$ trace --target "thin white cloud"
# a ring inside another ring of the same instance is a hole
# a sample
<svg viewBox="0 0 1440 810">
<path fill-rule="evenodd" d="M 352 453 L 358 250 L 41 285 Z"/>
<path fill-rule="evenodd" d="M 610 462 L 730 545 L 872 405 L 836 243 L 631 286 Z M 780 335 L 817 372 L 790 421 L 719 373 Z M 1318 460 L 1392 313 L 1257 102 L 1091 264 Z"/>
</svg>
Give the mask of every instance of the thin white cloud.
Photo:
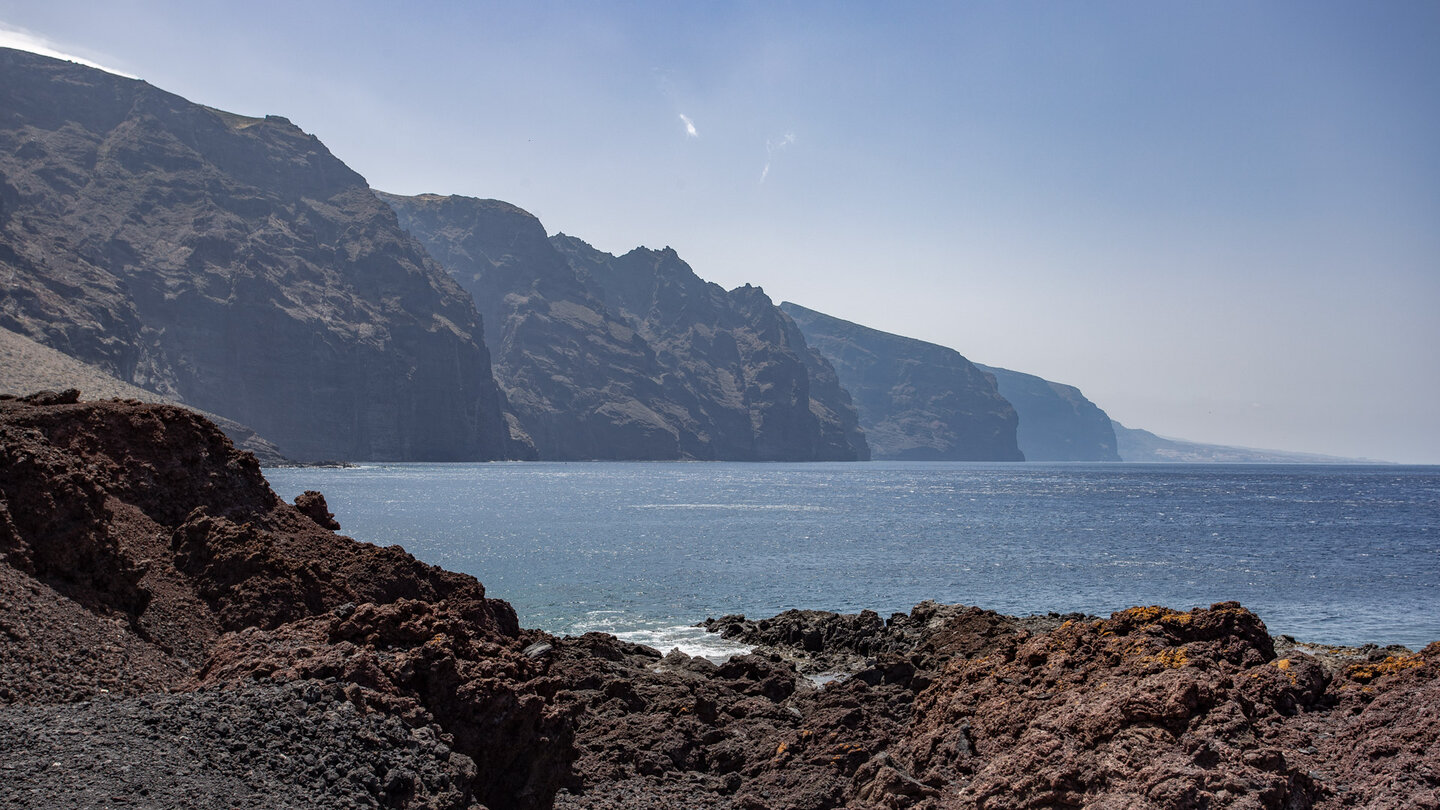
<svg viewBox="0 0 1440 810">
<path fill-rule="evenodd" d="M 797 137 L 792 133 L 787 133 L 783 137 L 773 140 L 767 140 L 766 145 L 766 161 L 762 170 L 759 182 L 764 183 L 768 176 L 771 166 L 776 155 L 779 151 L 795 143 Z"/>
<path fill-rule="evenodd" d="M 16 49 L 44 56 L 68 61 L 130 79 L 138 79 L 139 77 L 110 68 L 87 59 L 64 52 L 43 37 L 24 30 L 5 27 L 0 24 L 0 47 Z"/>
<path fill-rule="evenodd" d="M 698 132 L 692 120 L 688 116 L 680 112 L 679 117 L 684 126 L 686 134 L 690 137 L 698 137 Z"/>
</svg>

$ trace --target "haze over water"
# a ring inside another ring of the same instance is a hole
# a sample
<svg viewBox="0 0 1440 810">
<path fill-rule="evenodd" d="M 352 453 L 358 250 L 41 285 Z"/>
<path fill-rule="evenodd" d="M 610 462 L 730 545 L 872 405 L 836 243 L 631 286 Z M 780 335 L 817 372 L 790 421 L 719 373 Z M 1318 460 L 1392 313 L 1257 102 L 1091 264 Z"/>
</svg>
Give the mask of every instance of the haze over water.
<svg viewBox="0 0 1440 810">
<path fill-rule="evenodd" d="M 660 645 L 704 641 L 688 625 L 730 612 L 762 618 L 790 608 L 896 613 L 926 599 L 972 604 L 1010 614 L 1078 611 L 1102 615 L 1134 605 L 1158 604 L 1181 609 L 1235 599 L 1258 613 L 1272 632 L 1323 643 L 1424 645 L 1440 638 L 1440 468 L 1379 466 L 872 463 L 867 464 L 571 463 L 382 465 L 347 469 L 270 469 L 265 475 L 287 500 L 309 488 L 324 492 L 346 535 L 381 544 L 398 543 L 424 561 L 475 575 L 494 596 L 513 603 L 523 624 L 563 634 L 599 629 Z"/>
</svg>

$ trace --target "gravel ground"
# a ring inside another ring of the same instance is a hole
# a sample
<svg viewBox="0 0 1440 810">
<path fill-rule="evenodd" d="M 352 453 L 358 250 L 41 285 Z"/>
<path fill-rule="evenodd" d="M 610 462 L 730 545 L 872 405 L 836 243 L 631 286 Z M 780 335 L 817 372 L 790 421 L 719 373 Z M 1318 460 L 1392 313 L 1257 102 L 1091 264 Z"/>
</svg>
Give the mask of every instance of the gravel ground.
<svg viewBox="0 0 1440 810">
<path fill-rule="evenodd" d="M 106 399 L 110 398 L 135 399 L 145 402 L 168 402 L 165 397 L 114 378 L 101 370 L 34 341 L 11 330 L 0 328 L 0 393 L 24 395 L 43 390 L 61 390 L 72 387 L 82 389 L 87 399 Z"/>
<path fill-rule="evenodd" d="M 276 808 L 474 807 L 453 787 L 475 768 L 468 758 L 451 751 L 433 725 L 410 729 L 394 718 L 357 709 L 336 684 L 304 680 L 287 684 L 264 683 L 237 689 L 99 699 L 60 706 L 0 706 L 0 808 L 184 808 L 225 810 Z"/>
<path fill-rule="evenodd" d="M 131 399 L 143 402 L 188 405 L 117 379 L 100 369 L 45 346 L 9 329 L 0 328 L 0 394 L 24 396 L 43 390 L 58 391 L 73 388 L 80 390 L 86 400 Z M 239 448 L 254 453 L 267 467 L 291 463 L 276 446 L 244 425 L 204 411 L 198 411 L 219 425 Z"/>
</svg>

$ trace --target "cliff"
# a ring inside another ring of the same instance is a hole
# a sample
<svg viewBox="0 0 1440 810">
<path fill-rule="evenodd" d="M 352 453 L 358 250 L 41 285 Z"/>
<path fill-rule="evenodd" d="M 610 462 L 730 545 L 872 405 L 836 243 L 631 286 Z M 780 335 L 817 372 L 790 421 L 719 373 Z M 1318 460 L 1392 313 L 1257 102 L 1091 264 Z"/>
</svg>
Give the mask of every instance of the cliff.
<svg viewBox="0 0 1440 810">
<path fill-rule="evenodd" d="M 1122 460 L 1116 449 L 1115 432 L 1106 413 L 1085 397 L 1078 388 L 1048 381 L 1033 375 L 982 365 L 981 369 L 994 376 L 999 392 L 1012 404 L 1019 415 L 1018 442 L 1028 461 L 1085 461 L 1114 462 Z"/>
<path fill-rule="evenodd" d="M 1423 650 L 1318 648 L 1271 637 L 1258 617 L 1232 602 L 1181 613 L 1153 606 L 1090 616 L 1009 617 L 972 607 L 925 604 L 888 618 L 794 610 L 759 622 L 731 615 L 706 623 L 715 631 L 760 647 L 722 663 L 631 645 L 599 633 L 564 639 L 520 629 L 513 611 L 472 578 L 425 565 L 396 547 L 381 548 L 342 537 L 319 492 L 284 504 L 270 491 L 254 461 L 198 415 L 176 407 L 41 396 L 0 401 L 0 806 L 146 807 L 489 808 L 869 808 L 1208 807 L 1217 810 L 1440 806 L 1440 777 L 1433 756 L 1440 739 L 1440 642 Z"/>
<path fill-rule="evenodd" d="M 699 277 L 673 249 L 655 250 L 638 248 L 618 257 L 598 251 L 581 240 L 561 234 L 551 240 L 585 280 L 651 344 L 667 369 L 701 397 L 716 422 L 734 425 L 715 430 L 730 457 L 748 453 L 758 460 L 867 460 L 871 453 L 850 399 L 829 362 L 810 346 L 794 322 L 758 287 L 747 285 L 728 291 Z"/>
<path fill-rule="evenodd" d="M 392 211 L 373 197 L 364 180 L 312 137 L 281 117 L 250 118 L 203 107 L 144 83 L 65 62 L 7 49 L 0 51 L 0 273 L 0 325 L 91 365 L 123 381 L 250 426 L 297 459 L 461 460 L 498 458 L 512 453 L 476 312 L 466 295 L 400 227 Z"/>
<path fill-rule="evenodd" d="M 700 280 L 672 251 L 638 250 L 618 259 L 565 236 L 549 239 L 537 218 L 506 202 L 434 195 L 410 197 L 382 194 L 408 228 L 473 297 L 482 314 L 495 360 L 495 372 L 520 427 L 533 439 L 541 459 L 846 460 L 865 457 L 864 443 L 844 402 L 818 369 L 817 400 L 812 395 L 810 369 L 817 361 L 761 291 L 747 287 L 728 292 Z"/>
<path fill-rule="evenodd" d="M 834 366 L 839 382 L 851 395 L 874 458 L 908 460 L 1019 461 L 1028 457 L 1017 444 L 1017 410 L 997 391 L 994 380 L 957 352 L 944 347 L 871 329 L 787 302 L 780 307 L 798 326 L 808 342 Z"/>
</svg>

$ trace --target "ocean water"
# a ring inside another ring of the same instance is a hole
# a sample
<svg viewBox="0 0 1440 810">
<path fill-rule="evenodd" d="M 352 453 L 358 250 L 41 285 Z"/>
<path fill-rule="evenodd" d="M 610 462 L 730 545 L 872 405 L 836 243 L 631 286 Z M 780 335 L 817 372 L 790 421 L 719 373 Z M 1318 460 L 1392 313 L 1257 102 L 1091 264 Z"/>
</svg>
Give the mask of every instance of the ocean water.
<svg viewBox="0 0 1440 810">
<path fill-rule="evenodd" d="M 511 601 L 524 625 L 566 635 L 599 629 L 667 650 L 677 646 L 693 654 L 723 655 L 731 646 L 692 627 L 707 617 L 737 612 L 760 618 L 791 608 L 898 613 L 925 599 L 970 604 L 1014 614 L 1078 611 L 1102 615 L 1137 604 L 1182 609 L 1235 599 L 1258 613 L 1272 631 L 1320 643 L 1422 645 L 1440 639 L 1440 467 L 1365 466 L 889 463 L 590 463 L 407 464 L 265 470 L 274 489 L 288 500 L 308 488 L 322 491 L 348 536 L 380 544 L 399 544 L 422 560 L 479 577 L 490 595 Z"/>
</svg>

